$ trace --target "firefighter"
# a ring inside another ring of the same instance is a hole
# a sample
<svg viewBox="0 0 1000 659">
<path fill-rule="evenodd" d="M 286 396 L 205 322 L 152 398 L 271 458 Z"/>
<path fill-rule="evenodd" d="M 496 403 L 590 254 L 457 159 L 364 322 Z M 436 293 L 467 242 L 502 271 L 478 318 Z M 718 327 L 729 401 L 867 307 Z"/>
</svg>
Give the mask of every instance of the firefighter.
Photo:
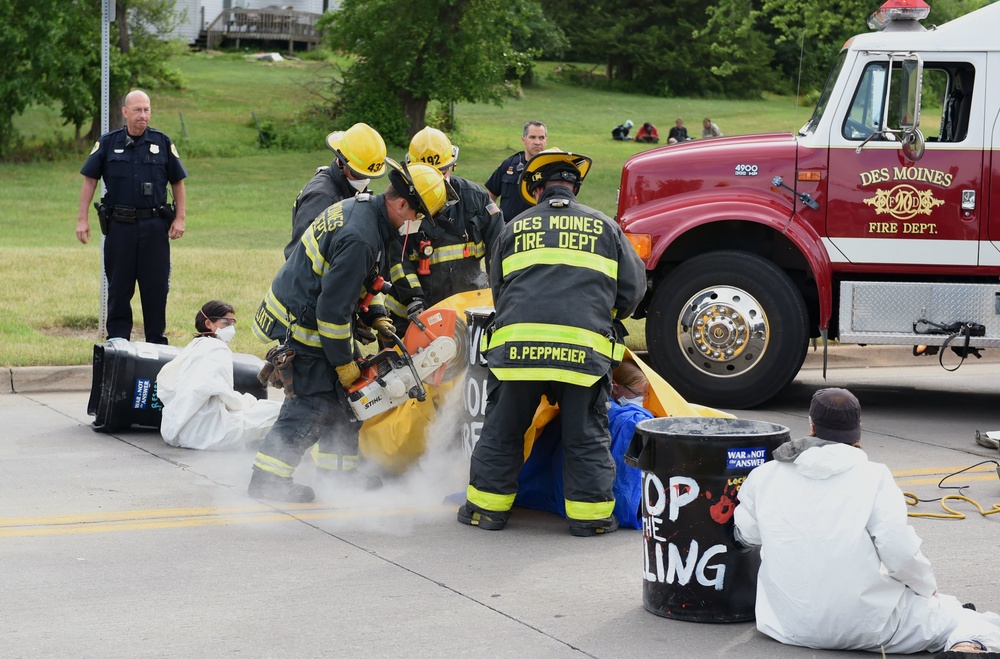
<svg viewBox="0 0 1000 659">
<path fill-rule="evenodd" d="M 320 167 L 310 181 L 304 186 L 293 204 L 292 238 L 284 250 L 284 258 L 288 259 L 308 227 L 327 207 L 362 192 L 370 193 L 369 184 L 371 179 L 379 178 L 385 175 L 386 146 L 380 134 L 365 123 L 356 123 L 346 131 L 338 131 L 328 134 L 326 144 L 336 155 L 329 167 Z"/>
<path fill-rule="evenodd" d="M 402 331 L 408 323 L 407 317 L 458 293 L 486 288 L 489 281 L 482 264 L 485 257 L 486 269 L 490 264 L 490 252 L 503 225 L 502 213 L 483 187 L 453 174 L 459 151 L 444 133 L 434 128 L 426 127 L 412 137 L 406 157 L 406 163 L 420 162 L 438 168 L 456 192 L 459 200 L 432 226 L 422 224 L 420 232 L 406 237 L 405 243 L 398 241 L 390 248 L 391 291 L 386 297 L 386 306 L 395 325 Z"/>
<path fill-rule="evenodd" d="M 358 427 L 347 403 L 345 389 L 360 377 L 353 339 L 359 321 L 384 337 L 390 337 L 393 327 L 377 294 L 364 312 L 358 307 L 385 264 L 386 244 L 399 233 L 442 211 L 448 201 L 450 188 L 438 170 L 425 165 L 399 166 L 389 160 L 389 185 L 383 195 L 360 194 L 329 207 L 315 219 L 278 273 L 255 315 L 253 333 L 264 342 L 277 339 L 292 351 L 291 395 L 287 395 L 277 419 L 255 459 L 248 492 L 252 497 L 291 502 L 309 502 L 315 498 L 311 487 L 294 483 L 291 477 L 304 452 L 319 440 L 318 473 L 352 472 L 358 463 Z"/>
<path fill-rule="evenodd" d="M 467 500 L 458 512 L 458 522 L 490 530 L 503 529 L 516 495 L 519 471 L 522 465 L 524 436 L 542 395 L 560 406 L 565 457 L 565 504 L 571 534 L 580 537 L 614 532 L 619 526 L 613 512 L 615 467 L 609 450 L 608 407 L 612 368 L 622 360 L 624 328 L 619 321 L 630 315 L 643 297 L 646 285 L 643 262 L 616 223 L 600 212 L 579 203 L 575 196 L 592 163 L 589 157 L 554 149 L 540 152 L 527 163 L 521 178 L 521 196 L 537 205 L 507 223 L 498 240 L 489 273 L 496 311 L 494 328 L 487 338 L 488 394 L 484 425 L 472 455 Z"/>
</svg>

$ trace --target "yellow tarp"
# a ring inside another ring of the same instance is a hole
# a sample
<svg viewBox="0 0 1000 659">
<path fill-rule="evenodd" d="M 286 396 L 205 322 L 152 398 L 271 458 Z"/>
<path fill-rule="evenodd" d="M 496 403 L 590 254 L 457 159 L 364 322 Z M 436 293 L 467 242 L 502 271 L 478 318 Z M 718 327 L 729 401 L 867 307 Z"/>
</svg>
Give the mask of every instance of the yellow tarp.
<svg viewBox="0 0 1000 659">
<path fill-rule="evenodd" d="M 437 406 L 442 404 L 447 393 L 462 379 L 435 388 L 427 386 L 428 397 L 423 403 L 412 399 L 401 406 L 365 421 L 360 432 L 360 450 L 363 455 L 389 470 L 400 472 L 412 465 L 423 453 L 426 447 L 426 431 L 435 419 Z M 678 416 L 700 416 L 733 418 L 733 415 L 711 408 L 689 403 L 664 379 L 630 350 L 626 349 L 625 359 L 635 361 L 649 381 L 649 393 L 644 405 L 657 417 Z M 467 308 L 493 305 L 490 289 L 484 289 L 455 295 L 433 306 L 454 309 L 462 316 Z M 535 413 L 531 428 L 525 434 L 525 460 L 545 425 L 558 415 L 558 407 L 550 405 L 543 397 Z"/>
</svg>

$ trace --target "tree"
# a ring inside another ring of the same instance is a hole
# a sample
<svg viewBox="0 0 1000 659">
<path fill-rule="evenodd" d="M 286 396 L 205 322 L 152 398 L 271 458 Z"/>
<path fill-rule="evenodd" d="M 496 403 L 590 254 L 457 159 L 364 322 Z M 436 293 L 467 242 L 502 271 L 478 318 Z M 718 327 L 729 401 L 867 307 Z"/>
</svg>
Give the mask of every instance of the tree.
<svg viewBox="0 0 1000 659">
<path fill-rule="evenodd" d="M 519 76 L 523 73 L 523 53 L 516 52 L 511 44 L 510 22 L 515 8 L 532 0 L 422 0 L 418 2 L 395 0 L 343 0 L 339 10 L 327 13 L 320 22 L 325 41 L 334 49 L 353 55 L 357 61 L 344 75 L 340 99 L 340 117 L 346 123 L 365 121 L 373 125 L 387 141 L 403 144 L 424 125 L 429 101 L 501 102 L 510 92 L 504 80 L 509 69 Z"/>
<path fill-rule="evenodd" d="M 101 0 L 69 0 L 42 4 L 33 0 L 0 0 L 0 19 L 5 25 L 4 39 L 0 39 L 0 158 L 4 158 L 17 138 L 12 120 L 32 103 L 59 102 L 63 119 L 76 128 L 79 146 L 81 127 L 90 122 L 89 140 L 96 139 L 100 135 L 101 81 L 100 60 Z M 137 85 L 152 87 L 161 84 L 180 85 L 179 73 L 168 65 L 178 46 L 161 37 L 171 33 L 179 17 L 172 0 L 120 0 L 116 5 L 116 22 L 111 27 L 111 127 L 121 126 L 121 113 L 116 111 L 128 90 Z"/>
</svg>

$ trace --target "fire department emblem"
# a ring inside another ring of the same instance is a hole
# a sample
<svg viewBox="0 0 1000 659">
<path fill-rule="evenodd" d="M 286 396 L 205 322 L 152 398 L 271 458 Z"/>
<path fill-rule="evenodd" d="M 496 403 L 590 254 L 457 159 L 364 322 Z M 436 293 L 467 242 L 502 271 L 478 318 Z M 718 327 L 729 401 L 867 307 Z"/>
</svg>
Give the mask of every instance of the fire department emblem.
<svg viewBox="0 0 1000 659">
<path fill-rule="evenodd" d="M 877 189 L 874 196 L 863 200 L 865 204 L 873 207 L 877 215 L 886 213 L 899 220 L 907 220 L 919 215 L 930 215 L 933 208 L 944 204 L 944 200 L 935 198 L 932 190 L 919 190 L 908 184 L 900 184 L 889 190 Z"/>
</svg>

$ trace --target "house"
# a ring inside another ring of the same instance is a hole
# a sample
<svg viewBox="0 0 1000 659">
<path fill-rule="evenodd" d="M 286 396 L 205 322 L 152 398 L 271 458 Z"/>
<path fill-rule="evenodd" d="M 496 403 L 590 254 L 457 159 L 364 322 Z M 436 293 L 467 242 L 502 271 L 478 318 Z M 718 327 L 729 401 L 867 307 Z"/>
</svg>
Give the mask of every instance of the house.
<svg viewBox="0 0 1000 659">
<path fill-rule="evenodd" d="M 279 5 L 273 0 L 175 0 L 175 9 L 182 13 L 182 19 L 173 34 L 193 47 L 218 47 L 223 44 L 232 44 L 239 48 L 241 43 L 256 43 L 255 47 L 262 47 L 264 41 L 287 42 L 291 51 L 297 43 L 311 49 L 318 42 L 319 36 L 314 27 L 315 21 L 323 12 L 339 7 L 339 0 L 283 0 Z"/>
</svg>

